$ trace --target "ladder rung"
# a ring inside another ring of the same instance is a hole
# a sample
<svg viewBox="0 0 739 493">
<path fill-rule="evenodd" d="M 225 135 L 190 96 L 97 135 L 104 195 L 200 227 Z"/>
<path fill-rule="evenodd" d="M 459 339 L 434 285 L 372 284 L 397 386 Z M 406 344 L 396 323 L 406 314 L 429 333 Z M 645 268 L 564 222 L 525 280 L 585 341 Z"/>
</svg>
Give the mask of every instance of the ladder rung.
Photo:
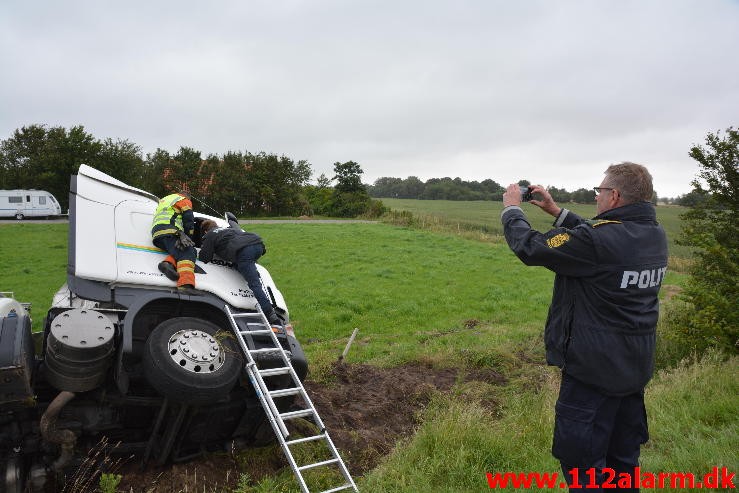
<svg viewBox="0 0 739 493">
<path fill-rule="evenodd" d="M 324 461 L 310 464 L 303 466 L 297 468 L 301 471 L 309 469 L 328 465 L 333 464 L 339 462 L 339 459 L 334 458 L 329 460 Z"/>
<path fill-rule="evenodd" d="M 262 318 L 261 314 L 258 312 L 242 312 L 240 313 L 231 313 L 232 317 L 235 318 L 242 318 L 249 317 Z"/>
<path fill-rule="evenodd" d="M 261 329 L 259 330 L 249 330 L 241 331 L 239 332 L 243 335 L 251 335 L 268 334 L 272 332 L 272 330 L 270 329 Z"/>
<path fill-rule="evenodd" d="M 327 436 L 324 432 L 323 434 L 313 436 L 304 438 L 296 439 L 284 442 L 288 445 L 288 446 L 306 442 L 314 441 L 318 440 L 323 439 Z"/>
<path fill-rule="evenodd" d="M 253 354 L 256 353 L 269 353 L 267 352 L 275 353 L 279 353 L 283 350 L 281 348 L 274 347 L 270 348 L 266 348 L 250 350 L 248 351 Z"/>
<path fill-rule="evenodd" d="M 354 486 L 351 484 L 345 484 L 345 485 L 328 490 L 325 490 L 320 493 L 332 493 L 344 490 L 350 489 L 354 489 Z"/>
<path fill-rule="evenodd" d="M 269 392 L 270 396 L 274 398 L 275 397 L 281 397 L 300 394 L 301 390 L 301 389 L 297 387 L 293 388 L 291 388 L 272 391 Z"/>
<path fill-rule="evenodd" d="M 303 417 L 313 415 L 314 411 L 310 409 L 301 410 L 284 413 L 279 415 L 283 420 L 287 419 L 291 419 Z"/>
<path fill-rule="evenodd" d="M 264 376 L 268 376 L 281 375 L 288 374 L 290 369 L 289 367 L 281 367 L 279 368 L 274 368 L 270 369 L 258 370 L 261 375 Z"/>
</svg>

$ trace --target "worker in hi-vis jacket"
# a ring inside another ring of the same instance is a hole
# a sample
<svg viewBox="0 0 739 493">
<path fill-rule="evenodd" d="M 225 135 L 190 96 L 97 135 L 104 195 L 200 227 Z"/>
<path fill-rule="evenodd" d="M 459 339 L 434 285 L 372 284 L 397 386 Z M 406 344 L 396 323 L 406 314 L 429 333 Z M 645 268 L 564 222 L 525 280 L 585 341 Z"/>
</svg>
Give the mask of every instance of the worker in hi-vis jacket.
<svg viewBox="0 0 739 493">
<path fill-rule="evenodd" d="M 195 225 L 192 203 L 188 194 L 183 192 L 178 192 L 162 198 L 159 202 L 152 223 L 152 235 L 154 245 L 164 250 L 169 254 L 158 266 L 159 270 L 169 279 L 177 282 L 177 289 L 185 292 L 195 287 L 195 278 L 194 273 L 197 254 L 192 237 Z"/>
</svg>

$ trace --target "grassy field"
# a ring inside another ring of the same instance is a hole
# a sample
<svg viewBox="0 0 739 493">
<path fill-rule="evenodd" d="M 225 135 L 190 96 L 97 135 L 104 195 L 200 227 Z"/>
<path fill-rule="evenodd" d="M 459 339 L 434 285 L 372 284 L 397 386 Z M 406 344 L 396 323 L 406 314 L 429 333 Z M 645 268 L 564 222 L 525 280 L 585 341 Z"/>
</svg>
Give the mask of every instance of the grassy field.
<svg viewBox="0 0 739 493">
<path fill-rule="evenodd" d="M 10 291 L 14 293 L 17 300 L 31 303 L 35 330 L 40 329 L 43 317 L 50 306 L 53 295 L 66 280 L 67 260 L 67 224 L 41 224 L 26 223 L 0 225 L 0 291 Z"/>
<path fill-rule="evenodd" d="M 321 379 L 325 369 L 340 354 L 354 326 L 361 330 L 347 360 L 388 367 L 411 361 L 468 369 L 493 369 L 506 377 L 507 385 L 458 385 L 452 395 L 438 395 L 421 415 L 422 424 L 412 438 L 399 443 L 383 464 L 358 481 L 364 492 L 488 492 L 485 472 L 508 471 L 558 471 L 558 465 L 550 454 L 553 412 L 558 383 L 558 371 L 543 364 L 542 328 L 551 293 L 552 275 L 544 269 L 526 267 L 519 262 L 503 243 L 478 241 L 457 235 L 381 224 L 255 224 L 248 227 L 265 238 L 269 252 L 261 261 L 270 271 L 287 300 L 296 331 L 309 357 L 313 378 Z M 652 438 L 642 454 L 644 470 L 708 472 L 711 467 L 725 465 L 737 471 L 736 445 L 739 441 L 739 423 L 736 412 L 739 361 L 713 354 L 704 359 L 664 371 L 649 386 L 646 394 Z M 53 293 L 65 281 L 67 225 L 15 224 L 0 226 L 0 258 L 5 259 L 0 289 L 15 291 L 18 300 L 33 302 L 36 328 L 49 305 Z M 297 491 L 290 471 L 239 489 L 243 492 Z M 680 285 L 685 275 L 668 272 L 665 285 Z"/>
<path fill-rule="evenodd" d="M 408 211 L 420 217 L 436 217 L 441 218 L 453 228 L 455 224 L 462 228 L 477 228 L 490 233 L 502 235 L 502 228 L 500 220 L 500 214 L 503 208 L 502 202 L 472 201 L 419 200 L 383 198 L 382 201 L 386 206 L 399 211 Z M 692 255 L 690 248 L 675 243 L 681 232 L 681 222 L 680 215 L 685 212 L 686 208 L 679 206 L 657 206 L 658 221 L 663 225 L 668 237 L 671 257 L 688 258 Z M 553 218 L 540 210 L 538 207 L 524 203 L 522 207 L 531 223 L 532 227 L 540 231 L 546 231 L 552 228 Z M 586 218 L 590 218 L 596 215 L 596 206 L 581 204 L 569 203 L 560 205 Z"/>
</svg>

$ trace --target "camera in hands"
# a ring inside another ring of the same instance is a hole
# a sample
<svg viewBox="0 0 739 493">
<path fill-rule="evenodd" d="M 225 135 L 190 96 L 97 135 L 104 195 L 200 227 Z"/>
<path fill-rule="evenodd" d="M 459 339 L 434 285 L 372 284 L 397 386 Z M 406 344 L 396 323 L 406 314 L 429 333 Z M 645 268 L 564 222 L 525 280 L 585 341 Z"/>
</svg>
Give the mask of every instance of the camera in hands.
<svg viewBox="0 0 739 493">
<path fill-rule="evenodd" d="M 528 202 L 533 199 L 531 187 L 525 186 L 520 186 L 521 200 L 523 202 Z"/>
</svg>

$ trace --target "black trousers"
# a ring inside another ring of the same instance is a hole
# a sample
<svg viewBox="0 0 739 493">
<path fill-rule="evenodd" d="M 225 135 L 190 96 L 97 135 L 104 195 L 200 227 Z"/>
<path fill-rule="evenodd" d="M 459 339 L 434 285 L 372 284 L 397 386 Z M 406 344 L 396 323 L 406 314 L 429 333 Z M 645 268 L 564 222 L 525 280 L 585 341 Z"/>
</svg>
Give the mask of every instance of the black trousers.
<svg viewBox="0 0 739 493">
<path fill-rule="evenodd" d="M 556 409 L 552 454 L 559 460 L 567 482 L 572 485 L 574 480 L 570 472 L 574 468 L 578 468 L 577 480 L 581 491 L 588 487 L 587 491 L 639 491 L 638 488 L 592 488 L 587 485 L 602 485 L 607 482 L 617 486 L 619 479 L 625 480 L 624 474 L 632 475 L 631 484 L 637 479 L 633 477 L 634 469 L 639 464 L 640 446 L 648 440 L 648 431 L 643 391 L 623 397 L 608 396 L 563 373 Z"/>
</svg>

